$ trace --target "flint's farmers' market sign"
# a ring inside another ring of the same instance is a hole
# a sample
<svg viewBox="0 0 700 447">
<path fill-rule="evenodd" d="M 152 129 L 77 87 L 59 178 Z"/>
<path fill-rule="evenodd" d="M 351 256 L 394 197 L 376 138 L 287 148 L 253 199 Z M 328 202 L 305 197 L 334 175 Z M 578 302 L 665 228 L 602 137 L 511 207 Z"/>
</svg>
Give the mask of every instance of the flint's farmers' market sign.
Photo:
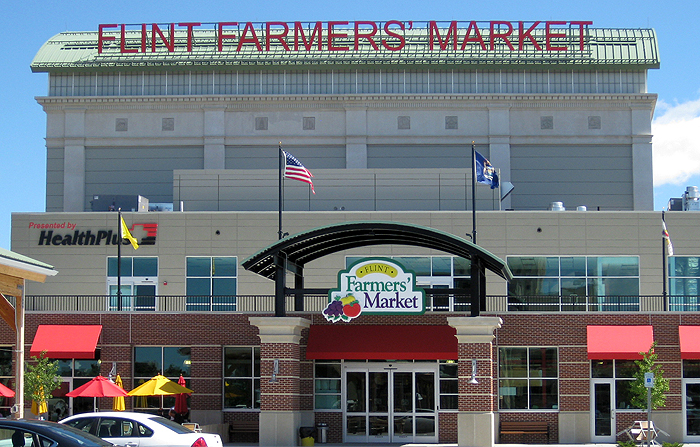
<svg viewBox="0 0 700 447">
<path fill-rule="evenodd" d="M 123 24 L 100 24 L 98 28 L 98 52 L 120 53 L 191 52 L 212 46 L 219 52 L 241 51 L 276 52 L 304 52 L 319 51 L 338 52 L 357 51 L 362 47 L 363 51 L 400 51 L 408 46 L 425 51 L 462 51 L 475 49 L 483 51 L 503 50 L 508 51 L 530 51 L 541 52 L 584 51 L 587 26 L 592 25 L 593 21 L 540 21 L 528 22 L 492 21 L 488 22 L 466 21 L 440 22 L 436 21 L 418 22 L 406 21 L 391 20 L 386 22 L 364 21 L 294 22 L 221 22 L 213 23 L 187 22 L 131 25 Z"/>
<path fill-rule="evenodd" d="M 328 321 L 336 322 L 341 321 L 349 321 L 363 314 L 395 315 L 400 314 L 423 314 L 425 310 L 425 295 L 423 290 L 415 286 L 415 276 L 413 272 L 407 271 L 398 263 L 390 259 L 378 258 L 368 258 L 356 262 L 347 270 L 338 272 L 338 288 L 329 291 L 329 303 L 322 313 Z"/>
</svg>

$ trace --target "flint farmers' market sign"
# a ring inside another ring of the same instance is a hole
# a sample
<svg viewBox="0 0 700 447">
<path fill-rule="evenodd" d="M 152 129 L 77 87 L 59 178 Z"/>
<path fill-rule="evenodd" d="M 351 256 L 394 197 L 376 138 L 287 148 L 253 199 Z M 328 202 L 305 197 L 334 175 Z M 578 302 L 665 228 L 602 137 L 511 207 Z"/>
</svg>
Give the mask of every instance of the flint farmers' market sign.
<svg viewBox="0 0 700 447">
<path fill-rule="evenodd" d="M 390 315 L 405 314 L 423 314 L 425 310 L 425 295 L 423 289 L 416 287 L 414 273 L 404 269 L 402 265 L 393 260 L 381 258 L 366 258 L 355 263 L 347 270 L 338 273 L 338 288 L 329 291 L 329 303 L 322 313 L 328 321 L 334 322 L 343 321 L 347 322 L 357 317 L 361 314 Z"/>
<path fill-rule="evenodd" d="M 214 47 L 217 51 L 298 52 L 322 51 L 327 52 L 375 51 L 401 51 L 409 46 L 416 51 L 469 51 L 473 50 L 492 51 L 497 48 L 501 51 L 553 52 L 574 51 L 583 52 L 586 39 L 586 27 L 592 25 L 592 21 L 544 21 L 524 22 L 496 21 L 480 22 L 474 21 L 420 22 L 391 20 L 386 22 L 364 21 L 292 22 L 219 22 L 215 23 L 185 22 L 161 24 L 99 24 L 98 29 L 98 52 L 121 53 L 187 52 L 200 51 L 204 47 Z"/>
<path fill-rule="evenodd" d="M 44 222 L 38 222 L 30 221 L 28 229 L 38 231 L 38 246 L 89 246 L 112 245 L 116 246 L 119 242 L 119 233 L 117 229 L 77 229 L 77 223 L 68 221 Z M 138 241 L 139 245 L 155 245 L 158 223 L 136 223 L 131 226 L 130 232 Z M 122 239 L 122 245 L 131 245 L 128 240 Z"/>
</svg>

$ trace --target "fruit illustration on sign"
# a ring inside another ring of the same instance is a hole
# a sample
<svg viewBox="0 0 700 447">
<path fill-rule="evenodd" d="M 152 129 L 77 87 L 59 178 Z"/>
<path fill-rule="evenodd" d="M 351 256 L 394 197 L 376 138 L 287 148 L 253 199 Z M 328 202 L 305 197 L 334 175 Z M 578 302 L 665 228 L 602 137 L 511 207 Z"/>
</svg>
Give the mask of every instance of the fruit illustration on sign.
<svg viewBox="0 0 700 447">
<path fill-rule="evenodd" d="M 354 296 L 350 295 L 340 300 L 343 304 L 343 313 L 348 317 L 352 319 L 356 317 L 361 313 L 362 309 L 359 303 Z"/>
<path fill-rule="evenodd" d="M 349 295 L 343 298 L 335 297 L 324 310 L 323 313 L 326 320 L 332 322 L 343 321 L 347 322 L 361 314 L 362 309 L 360 304 L 354 296 Z"/>
</svg>

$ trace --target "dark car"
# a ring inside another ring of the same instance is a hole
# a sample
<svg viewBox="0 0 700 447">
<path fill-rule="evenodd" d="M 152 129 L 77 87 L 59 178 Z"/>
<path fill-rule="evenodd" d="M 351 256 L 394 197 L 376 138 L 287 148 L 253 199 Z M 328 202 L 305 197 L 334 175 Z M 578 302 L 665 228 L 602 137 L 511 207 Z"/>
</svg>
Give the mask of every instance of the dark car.
<svg viewBox="0 0 700 447">
<path fill-rule="evenodd" d="M 0 446 L 6 447 L 98 447 L 113 446 L 114 445 L 90 434 L 69 426 L 63 425 L 53 422 L 37 420 L 22 420 L 0 419 Z"/>
</svg>

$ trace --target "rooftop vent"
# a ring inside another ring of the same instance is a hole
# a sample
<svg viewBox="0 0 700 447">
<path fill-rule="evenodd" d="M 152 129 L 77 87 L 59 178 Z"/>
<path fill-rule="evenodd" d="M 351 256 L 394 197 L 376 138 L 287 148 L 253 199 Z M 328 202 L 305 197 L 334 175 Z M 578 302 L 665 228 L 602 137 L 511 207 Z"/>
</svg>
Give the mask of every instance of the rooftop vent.
<svg viewBox="0 0 700 447">
<path fill-rule="evenodd" d="M 688 186 L 684 194 L 683 199 L 683 209 L 686 211 L 700 211 L 700 189 L 696 186 Z"/>
<path fill-rule="evenodd" d="M 563 202 L 551 202 L 550 205 L 549 210 L 552 211 L 565 211 L 565 208 Z"/>
</svg>

